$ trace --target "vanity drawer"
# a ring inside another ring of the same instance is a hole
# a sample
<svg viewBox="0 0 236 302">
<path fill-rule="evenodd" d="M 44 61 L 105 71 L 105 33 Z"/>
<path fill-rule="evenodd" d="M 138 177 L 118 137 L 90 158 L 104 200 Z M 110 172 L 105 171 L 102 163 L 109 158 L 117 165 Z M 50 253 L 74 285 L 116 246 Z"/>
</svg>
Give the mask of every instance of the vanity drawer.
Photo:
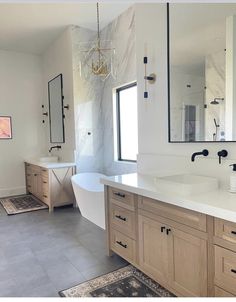
<svg viewBox="0 0 236 302">
<path fill-rule="evenodd" d="M 236 294 L 236 253 L 235 253 L 231 251 L 215 245 L 215 284 L 225 290 L 234 293 L 232 294 Z"/>
<path fill-rule="evenodd" d="M 32 184 L 31 183 L 27 183 L 27 191 L 31 193 L 33 192 Z"/>
<path fill-rule="evenodd" d="M 43 195 L 47 195 L 48 197 L 50 190 L 49 192 L 49 188 L 48 183 L 44 182 L 42 182 L 42 193 Z"/>
<path fill-rule="evenodd" d="M 112 250 L 128 261 L 133 262 L 135 262 L 136 256 L 135 251 L 136 253 L 136 244 L 134 240 L 119 232 L 111 228 L 111 234 L 110 232 L 111 240 L 111 246 Z"/>
<path fill-rule="evenodd" d="M 42 188 L 47 190 L 48 192 L 49 186 L 49 182 L 48 178 L 42 177 Z"/>
<path fill-rule="evenodd" d="M 49 207 L 50 203 L 49 193 L 45 192 L 42 192 L 42 195 L 41 200 L 46 204 L 47 204 Z"/>
<path fill-rule="evenodd" d="M 121 232 L 126 234 L 132 238 L 135 238 L 135 214 L 134 212 L 123 208 L 111 203 L 110 210 L 110 219 L 111 227 L 114 227 Z"/>
<path fill-rule="evenodd" d="M 48 179 L 49 176 L 48 169 L 44 168 L 41 168 L 41 174 L 42 178 Z"/>
<path fill-rule="evenodd" d="M 109 195 L 110 201 L 111 201 L 116 204 L 122 207 L 132 210 L 134 210 L 134 194 L 133 194 L 129 192 L 114 188 L 110 187 L 109 188 Z"/>
<path fill-rule="evenodd" d="M 180 207 L 164 203 L 150 198 L 145 197 L 141 197 L 139 201 L 138 206 L 139 208 L 159 215 L 183 224 L 202 231 L 206 232 L 206 215 L 201 213 L 200 213 Z"/>
<path fill-rule="evenodd" d="M 215 236 L 225 240 L 228 242 L 235 244 L 235 248 L 236 246 L 236 223 L 231 222 L 216 218 L 214 218 L 214 232 Z"/>
<path fill-rule="evenodd" d="M 234 295 L 216 286 L 214 288 L 215 293 L 215 297 L 234 297 Z"/>
</svg>

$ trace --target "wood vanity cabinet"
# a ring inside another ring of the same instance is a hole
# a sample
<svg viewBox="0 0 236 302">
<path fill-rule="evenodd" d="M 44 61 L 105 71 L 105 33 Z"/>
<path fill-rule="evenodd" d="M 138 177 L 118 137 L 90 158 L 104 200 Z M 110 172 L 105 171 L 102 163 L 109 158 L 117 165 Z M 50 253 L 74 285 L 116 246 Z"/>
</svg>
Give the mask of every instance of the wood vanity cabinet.
<svg viewBox="0 0 236 302">
<path fill-rule="evenodd" d="M 234 237 L 236 230 L 236 224 L 229 223 L 200 213 L 141 196 L 111 187 L 106 186 L 105 194 L 106 200 L 106 224 L 108 239 L 108 252 L 115 252 L 176 295 L 186 297 L 223 296 L 228 297 L 236 295 L 236 237 Z"/>
<path fill-rule="evenodd" d="M 199 216 L 199 214 L 189 210 L 183 209 L 184 215 L 180 215 L 181 208 L 169 205 L 143 197 L 141 197 L 139 204 L 139 213 L 138 217 L 139 229 L 139 265 L 146 273 L 150 273 L 157 281 L 173 291 L 178 295 L 197 297 L 207 296 L 207 243 L 206 234 L 186 225 L 191 224 L 191 220 L 195 221 L 194 228 L 205 229 L 204 221 L 206 221 L 205 216 Z M 154 204 L 156 209 L 162 209 L 162 212 L 153 209 Z M 176 220 L 167 219 L 168 213 L 171 218 Z M 164 214 L 164 217 L 156 214 Z M 149 211 L 143 209 L 148 209 Z"/>
<path fill-rule="evenodd" d="M 216 295 L 225 296 L 236 296 L 236 224 L 222 219 L 214 218 L 214 262 L 215 272 L 214 276 L 215 292 Z"/>
<path fill-rule="evenodd" d="M 41 171 L 40 167 L 33 165 L 26 164 L 26 183 L 27 191 L 32 194 L 41 199 Z"/>
<path fill-rule="evenodd" d="M 31 194 L 35 196 L 49 206 L 49 211 L 53 211 L 54 207 L 70 204 L 74 203 L 74 196 L 72 187 L 71 182 L 71 176 L 75 174 L 75 166 L 71 166 L 53 169 L 46 169 L 46 168 L 28 163 L 25 163 L 26 185 L 26 191 Z"/>
</svg>

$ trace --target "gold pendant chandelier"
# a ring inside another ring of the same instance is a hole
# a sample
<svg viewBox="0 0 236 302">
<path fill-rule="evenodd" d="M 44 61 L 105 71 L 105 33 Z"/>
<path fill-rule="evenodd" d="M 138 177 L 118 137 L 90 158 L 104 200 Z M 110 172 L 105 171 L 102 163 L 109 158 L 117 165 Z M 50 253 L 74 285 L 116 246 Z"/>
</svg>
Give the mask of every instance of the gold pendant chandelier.
<svg viewBox="0 0 236 302">
<path fill-rule="evenodd" d="M 112 41 L 105 40 L 101 40 L 100 26 L 99 5 L 97 2 L 97 36 L 95 41 L 82 43 L 86 49 L 80 48 L 81 57 L 80 64 L 80 71 L 87 77 L 92 74 L 96 76 L 99 76 L 104 79 L 107 79 L 110 75 L 115 79 L 115 75 L 113 66 L 113 62 L 115 53 L 115 49 L 112 46 Z"/>
</svg>

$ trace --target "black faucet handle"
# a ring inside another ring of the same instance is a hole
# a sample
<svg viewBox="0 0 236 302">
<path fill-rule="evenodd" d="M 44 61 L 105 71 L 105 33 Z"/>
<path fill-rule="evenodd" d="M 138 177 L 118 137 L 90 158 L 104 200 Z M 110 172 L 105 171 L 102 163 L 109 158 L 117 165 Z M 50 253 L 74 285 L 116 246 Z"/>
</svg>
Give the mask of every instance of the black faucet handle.
<svg viewBox="0 0 236 302">
<path fill-rule="evenodd" d="M 208 156 L 209 155 L 209 151 L 207 149 L 203 149 L 202 154 L 204 156 Z"/>
<path fill-rule="evenodd" d="M 221 158 L 223 157 L 227 157 L 228 153 L 228 151 L 224 149 L 220 151 L 219 150 L 217 154 L 219 158 L 219 164 L 221 164 Z"/>
</svg>

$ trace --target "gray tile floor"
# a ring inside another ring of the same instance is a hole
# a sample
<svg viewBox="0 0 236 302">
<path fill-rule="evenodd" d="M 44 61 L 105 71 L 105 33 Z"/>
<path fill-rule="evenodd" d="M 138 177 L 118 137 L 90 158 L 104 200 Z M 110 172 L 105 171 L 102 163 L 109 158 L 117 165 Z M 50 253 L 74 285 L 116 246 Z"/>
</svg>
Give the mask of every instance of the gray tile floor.
<svg viewBox="0 0 236 302">
<path fill-rule="evenodd" d="M 0 205 L 0 297 L 30 297 L 58 297 L 58 291 L 68 288 L 95 277 L 117 269 L 127 264 L 123 259 L 115 255 L 111 257 L 107 257 L 105 251 L 105 232 L 101 229 L 82 217 L 78 210 L 69 207 L 56 209 L 53 213 L 49 214 L 47 210 L 43 210 L 11 216 L 7 216 L 5 211 Z"/>
</svg>

